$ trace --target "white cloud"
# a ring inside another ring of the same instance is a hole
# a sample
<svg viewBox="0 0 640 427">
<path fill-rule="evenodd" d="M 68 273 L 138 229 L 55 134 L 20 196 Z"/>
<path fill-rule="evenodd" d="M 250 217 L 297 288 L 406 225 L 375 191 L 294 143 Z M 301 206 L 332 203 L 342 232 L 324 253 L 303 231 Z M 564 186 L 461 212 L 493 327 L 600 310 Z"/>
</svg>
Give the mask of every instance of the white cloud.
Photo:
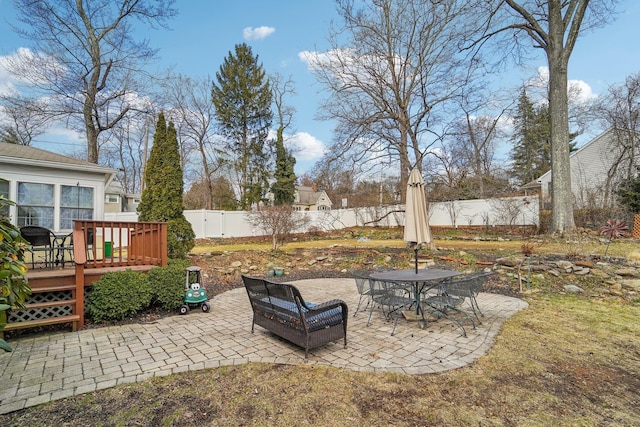
<svg viewBox="0 0 640 427">
<path fill-rule="evenodd" d="M 57 125 L 55 125 L 47 130 L 47 135 L 52 138 L 55 138 L 56 141 L 71 143 L 79 143 L 77 142 L 86 143 L 86 136 L 72 129 Z"/>
<path fill-rule="evenodd" d="M 291 135 L 286 138 L 286 147 L 293 151 L 297 160 L 304 161 L 315 161 L 320 159 L 324 154 L 326 150 L 325 143 L 306 132 L 298 132 L 292 135 Z"/>
<path fill-rule="evenodd" d="M 267 37 L 275 32 L 275 28 L 266 26 L 261 26 L 256 28 L 248 27 L 243 30 L 243 36 L 245 40 L 259 40 L 263 39 Z"/>
<path fill-rule="evenodd" d="M 21 47 L 9 55 L 0 56 L 0 94 L 5 94 L 9 93 L 16 94 L 25 89 L 29 90 L 34 84 L 42 83 L 46 83 L 42 76 L 47 72 L 59 75 L 63 75 L 66 68 L 52 57 L 42 53 L 35 53 L 28 48 Z M 10 68 L 13 72 L 8 72 Z"/>
<path fill-rule="evenodd" d="M 309 51 L 302 51 L 298 53 L 298 56 L 301 61 L 307 65 L 308 70 L 313 71 L 318 68 L 319 64 L 331 68 L 335 72 L 341 68 L 349 70 L 353 67 L 357 67 L 358 63 L 351 49 L 333 49 L 325 52 Z"/>
<path fill-rule="evenodd" d="M 10 57 L 8 56 L 0 56 L 0 95 L 16 94 L 15 84 L 14 83 L 17 79 L 8 72 L 7 67 Z"/>
<path fill-rule="evenodd" d="M 589 84 L 581 80 L 568 80 L 568 87 L 569 101 L 581 104 L 588 102 L 597 97 Z M 530 79 L 525 83 L 527 88 L 531 89 L 541 97 L 546 99 L 549 80 L 549 72 L 548 67 L 542 66 L 538 68 L 536 76 Z"/>
</svg>

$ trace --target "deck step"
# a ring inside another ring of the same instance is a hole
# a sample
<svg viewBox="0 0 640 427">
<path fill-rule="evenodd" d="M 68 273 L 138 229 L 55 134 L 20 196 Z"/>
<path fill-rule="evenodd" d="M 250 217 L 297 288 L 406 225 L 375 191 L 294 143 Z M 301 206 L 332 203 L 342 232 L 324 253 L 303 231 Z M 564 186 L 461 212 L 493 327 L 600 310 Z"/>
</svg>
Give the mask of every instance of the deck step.
<svg viewBox="0 0 640 427">
<path fill-rule="evenodd" d="M 17 310 L 15 311 L 24 310 L 38 309 L 54 307 L 63 306 L 75 305 L 76 299 L 74 298 L 72 299 L 53 301 L 34 303 L 25 304 L 25 308 Z"/>
<path fill-rule="evenodd" d="M 67 315 L 65 316 L 53 317 L 49 318 L 34 320 L 9 323 L 4 327 L 4 331 L 8 331 L 49 325 L 67 323 L 72 323 L 72 330 L 75 331 L 77 330 L 77 324 L 80 319 L 80 315 Z"/>
<path fill-rule="evenodd" d="M 76 290 L 76 286 L 74 282 L 70 284 L 50 285 L 42 287 L 35 286 L 31 288 L 32 293 L 46 293 L 51 292 L 68 291 L 72 291 Z"/>
</svg>

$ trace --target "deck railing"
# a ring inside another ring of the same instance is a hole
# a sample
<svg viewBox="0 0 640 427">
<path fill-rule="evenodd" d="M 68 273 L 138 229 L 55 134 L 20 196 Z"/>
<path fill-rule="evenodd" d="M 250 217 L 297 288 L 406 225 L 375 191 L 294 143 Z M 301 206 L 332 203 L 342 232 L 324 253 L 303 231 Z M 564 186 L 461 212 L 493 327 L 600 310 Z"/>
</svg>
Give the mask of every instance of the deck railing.
<svg viewBox="0 0 640 427">
<path fill-rule="evenodd" d="M 140 265 L 167 265 L 167 233 L 166 222 L 130 222 L 108 221 L 85 221 L 75 220 L 74 225 L 74 238 L 73 251 L 76 264 L 84 264 L 84 268 L 118 267 Z"/>
<path fill-rule="evenodd" d="M 100 221 L 85 221 L 75 220 L 74 224 L 73 239 L 73 247 L 75 267 L 76 301 L 73 314 L 79 314 L 78 328 L 82 328 L 84 324 L 84 308 L 85 269 L 155 265 L 166 266 L 168 262 L 167 243 L 167 223 L 153 222 L 122 222 Z"/>
</svg>

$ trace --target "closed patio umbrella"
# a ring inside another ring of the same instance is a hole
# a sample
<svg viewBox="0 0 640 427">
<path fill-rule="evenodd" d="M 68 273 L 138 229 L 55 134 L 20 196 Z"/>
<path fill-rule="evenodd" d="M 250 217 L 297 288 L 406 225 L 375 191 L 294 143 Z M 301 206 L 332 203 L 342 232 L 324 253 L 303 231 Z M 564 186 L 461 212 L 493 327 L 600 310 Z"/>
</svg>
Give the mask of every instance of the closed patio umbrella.
<svg viewBox="0 0 640 427">
<path fill-rule="evenodd" d="M 415 269 L 417 274 L 418 268 L 418 261 L 417 259 L 418 251 L 423 245 L 427 245 L 431 246 L 432 243 L 428 221 L 428 214 L 424 186 L 424 181 L 417 167 L 411 171 L 407 185 L 404 239 L 409 247 L 414 249 L 415 259 Z"/>
</svg>

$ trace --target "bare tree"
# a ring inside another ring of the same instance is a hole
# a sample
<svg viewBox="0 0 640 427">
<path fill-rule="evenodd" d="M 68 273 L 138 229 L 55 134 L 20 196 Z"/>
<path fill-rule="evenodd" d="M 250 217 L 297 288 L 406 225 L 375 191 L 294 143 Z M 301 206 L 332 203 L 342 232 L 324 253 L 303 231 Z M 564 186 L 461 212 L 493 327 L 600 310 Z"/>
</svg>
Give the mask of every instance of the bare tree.
<svg viewBox="0 0 640 427">
<path fill-rule="evenodd" d="M 294 82 L 291 76 L 287 78 L 278 73 L 275 73 L 270 76 L 271 88 L 273 95 L 273 101 L 276 107 L 277 124 L 283 131 L 291 126 L 296 110 L 294 107 L 285 103 L 285 99 L 287 96 L 296 95 L 295 86 Z"/>
<path fill-rule="evenodd" d="M 610 86 L 607 94 L 600 99 L 595 108 L 596 117 L 607 127 L 612 129 L 614 141 L 612 149 L 609 154 L 613 156 L 612 165 L 607 174 L 607 179 L 605 185 L 605 200 L 607 200 L 614 186 L 621 181 L 634 179 L 640 165 L 638 161 L 640 154 L 640 72 L 627 77 L 624 83 Z"/>
<path fill-rule="evenodd" d="M 141 84 L 138 78 L 143 72 L 143 68 L 155 55 L 155 51 L 149 47 L 148 40 L 136 41 L 132 37 L 134 19 L 152 25 L 162 25 L 177 12 L 172 7 L 174 0 L 38 0 L 15 0 L 18 21 L 25 27 L 12 26 L 17 33 L 33 43 L 33 51 L 23 50 L 9 60 L 8 68 L 11 73 L 19 76 L 30 84 L 29 90 L 51 99 L 50 116 L 58 118 L 65 117 L 70 118 L 70 124 L 85 132 L 87 140 L 87 161 L 98 163 L 99 151 L 99 138 L 102 132 L 110 130 L 135 107 L 136 93 L 140 91 Z"/>
<path fill-rule="evenodd" d="M 469 175 L 473 177 L 477 183 L 476 195 L 480 198 L 486 197 L 485 181 L 493 176 L 495 156 L 499 141 L 505 137 L 503 129 L 499 125 L 502 118 L 511 106 L 511 104 L 499 108 L 493 115 L 483 114 L 483 110 L 492 110 L 490 103 L 485 97 L 472 99 L 463 95 L 460 99 L 458 107 L 463 116 L 453 124 L 453 129 L 446 138 L 453 137 L 452 141 L 448 142 L 451 146 L 459 166 L 469 169 Z"/>
<path fill-rule="evenodd" d="M 284 243 L 286 239 L 291 233 L 305 231 L 303 230 L 309 223 L 309 217 L 299 212 L 293 210 L 292 206 L 282 205 L 277 206 L 261 206 L 259 210 L 253 211 L 248 218 L 249 223 L 255 227 L 263 230 L 272 240 L 272 250 L 275 251 Z"/>
<path fill-rule="evenodd" d="M 133 114 L 129 114 L 110 130 L 101 147 L 101 163 L 119 170 L 118 179 L 127 193 L 134 194 L 141 194 L 143 187 L 143 175 L 147 157 L 146 153 L 149 135 L 154 130 L 150 128 L 154 114 L 151 109 L 149 113 L 137 112 Z"/>
<path fill-rule="evenodd" d="M 321 106 L 321 117 L 337 120 L 336 141 L 331 149 L 335 159 L 348 156 L 356 165 L 392 158 L 398 162 L 398 172 L 404 189 L 410 171 L 415 165 L 422 169 L 422 161 L 433 142 L 432 136 L 436 133 L 437 112 L 441 105 L 451 98 L 465 81 L 467 69 L 474 61 L 463 61 L 459 53 L 458 40 L 466 26 L 462 25 L 462 19 L 471 19 L 472 4 L 455 0 L 431 1 L 403 0 L 378 0 L 364 4 L 350 0 L 337 0 L 338 11 L 343 21 L 343 27 L 331 30 L 329 38 L 333 50 L 311 59 L 317 79 L 331 95 Z"/>
<path fill-rule="evenodd" d="M 0 119 L 8 124 L 0 127 L 0 141 L 9 142 L 24 145 L 30 145 L 34 138 L 42 134 L 46 131 L 48 124 L 48 120 L 45 113 L 47 106 L 46 100 L 39 99 L 34 99 L 26 97 L 19 98 L 14 95 L 8 95 L 4 94 L 0 96 Z"/>
<path fill-rule="evenodd" d="M 506 32 L 515 33 L 515 37 L 506 37 L 502 40 L 510 44 L 516 54 L 521 54 L 526 47 L 520 44 L 519 34 L 527 34 L 535 47 L 542 49 L 546 55 L 549 71 L 549 103 L 551 123 L 552 177 L 552 231 L 559 233 L 572 232 L 575 227 L 573 212 L 573 197 L 571 189 L 571 175 L 569 157 L 570 147 L 568 101 L 568 63 L 579 35 L 586 30 L 604 24 L 611 15 L 611 7 L 617 0 L 496 0 L 490 3 L 493 7 L 488 16 L 488 31 L 481 40 Z"/>
<path fill-rule="evenodd" d="M 179 130 L 179 135 L 183 149 L 183 170 L 187 170 L 189 151 L 188 147 L 192 145 L 194 149 L 198 154 L 200 165 L 197 181 L 203 181 L 209 190 L 204 195 L 205 199 L 205 209 L 214 209 L 213 194 L 213 183 L 216 173 L 220 167 L 220 162 L 217 155 L 215 137 L 213 130 L 213 126 L 215 119 L 214 107 L 211 101 L 212 82 L 210 78 L 192 78 L 182 75 L 175 75 L 168 78 L 163 84 L 168 103 L 173 107 L 172 114 Z"/>
</svg>

